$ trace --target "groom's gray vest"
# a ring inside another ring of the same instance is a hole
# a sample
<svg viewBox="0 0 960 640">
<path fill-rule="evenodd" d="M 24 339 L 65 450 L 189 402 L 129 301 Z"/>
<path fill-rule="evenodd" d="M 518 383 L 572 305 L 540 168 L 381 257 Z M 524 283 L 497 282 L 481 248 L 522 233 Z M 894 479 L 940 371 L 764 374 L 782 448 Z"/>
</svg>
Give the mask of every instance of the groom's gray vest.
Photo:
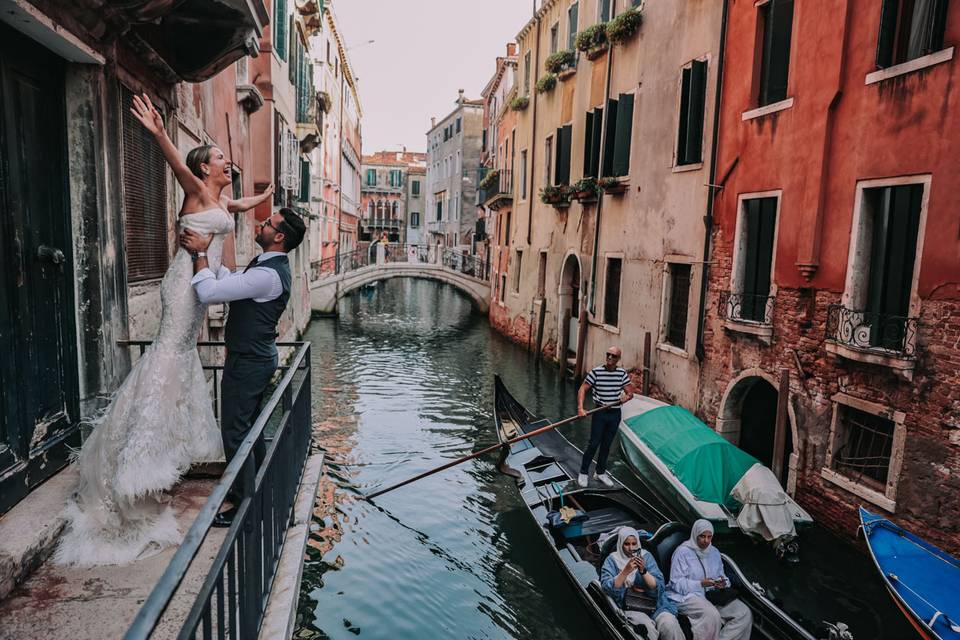
<svg viewBox="0 0 960 640">
<path fill-rule="evenodd" d="M 225 341 L 228 352 L 265 357 L 272 357 L 276 355 L 277 325 L 287 305 L 290 295 L 292 277 L 287 256 L 282 254 L 250 265 L 273 269 L 278 273 L 282 286 L 282 294 L 272 301 L 256 302 L 251 298 L 230 302 L 228 318 L 225 329 Z"/>
</svg>

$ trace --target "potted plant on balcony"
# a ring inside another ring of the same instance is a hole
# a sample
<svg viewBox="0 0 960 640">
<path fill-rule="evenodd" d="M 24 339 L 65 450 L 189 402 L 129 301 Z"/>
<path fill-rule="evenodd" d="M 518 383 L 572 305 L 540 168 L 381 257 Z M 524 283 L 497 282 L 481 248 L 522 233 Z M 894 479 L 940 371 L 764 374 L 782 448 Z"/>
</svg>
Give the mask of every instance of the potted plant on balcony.
<svg viewBox="0 0 960 640">
<path fill-rule="evenodd" d="M 606 31 L 606 23 L 599 23 L 584 29 L 577 34 L 575 40 L 575 45 L 578 50 L 584 52 L 589 60 L 594 60 L 608 49 L 608 41 Z"/>
<path fill-rule="evenodd" d="M 499 177 L 499 169 L 493 169 L 484 176 L 479 183 L 479 188 L 486 190 L 493 186 L 498 181 Z"/>
<path fill-rule="evenodd" d="M 642 22 L 642 13 L 638 10 L 633 8 L 617 16 L 606 25 L 606 35 L 609 42 L 616 44 L 622 45 L 634 35 Z"/>
<path fill-rule="evenodd" d="M 604 177 L 599 180 L 598 185 L 599 188 L 603 193 L 615 195 L 619 195 L 625 193 L 628 187 L 627 183 L 615 177 Z"/>
<path fill-rule="evenodd" d="M 557 186 L 549 185 L 540 189 L 540 198 L 543 203 L 548 204 L 557 208 L 564 208 L 569 206 L 571 193 L 569 187 L 562 185 Z"/>
<path fill-rule="evenodd" d="M 557 76 L 552 73 L 547 73 L 538 80 L 535 87 L 538 93 L 544 93 L 552 90 L 555 88 L 557 81 Z"/>
<path fill-rule="evenodd" d="M 544 66 L 547 71 L 557 75 L 560 79 L 564 79 L 575 72 L 576 60 L 576 51 L 567 49 L 555 52 L 548 57 L 545 61 Z"/>
<path fill-rule="evenodd" d="M 595 201 L 599 193 L 598 183 L 595 178 L 587 176 L 574 183 L 571 187 L 572 194 L 570 198 L 580 200 L 582 203 L 587 202 Z"/>
<path fill-rule="evenodd" d="M 512 99 L 509 106 L 512 110 L 517 111 L 521 111 L 526 109 L 529 104 L 529 96 L 523 95 L 525 96 L 517 96 Z"/>
</svg>

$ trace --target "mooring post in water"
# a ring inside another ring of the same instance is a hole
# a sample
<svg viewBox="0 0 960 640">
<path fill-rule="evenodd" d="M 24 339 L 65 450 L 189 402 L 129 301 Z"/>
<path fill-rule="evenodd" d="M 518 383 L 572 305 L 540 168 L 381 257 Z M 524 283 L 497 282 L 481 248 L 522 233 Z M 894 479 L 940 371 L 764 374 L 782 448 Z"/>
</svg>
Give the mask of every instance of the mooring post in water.
<svg viewBox="0 0 960 640">
<path fill-rule="evenodd" d="M 642 364 L 643 368 L 642 373 L 642 395 L 647 396 L 649 395 L 650 380 L 651 342 L 651 334 L 648 330 L 644 335 L 643 357 Z"/>
</svg>

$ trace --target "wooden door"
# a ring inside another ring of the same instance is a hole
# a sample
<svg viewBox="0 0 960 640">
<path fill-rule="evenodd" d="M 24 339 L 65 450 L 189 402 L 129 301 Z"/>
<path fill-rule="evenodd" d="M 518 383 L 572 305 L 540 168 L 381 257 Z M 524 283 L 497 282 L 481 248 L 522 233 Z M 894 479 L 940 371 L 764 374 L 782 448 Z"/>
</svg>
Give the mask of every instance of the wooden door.
<svg viewBox="0 0 960 640">
<path fill-rule="evenodd" d="M 70 446 L 79 446 L 78 383 L 71 241 L 65 161 L 64 67 L 61 59 L 19 33 L 0 25 L 0 264 L 4 265 L 0 279 L 0 423 L 0 513 L 7 510 L 41 482 L 66 464 Z"/>
</svg>

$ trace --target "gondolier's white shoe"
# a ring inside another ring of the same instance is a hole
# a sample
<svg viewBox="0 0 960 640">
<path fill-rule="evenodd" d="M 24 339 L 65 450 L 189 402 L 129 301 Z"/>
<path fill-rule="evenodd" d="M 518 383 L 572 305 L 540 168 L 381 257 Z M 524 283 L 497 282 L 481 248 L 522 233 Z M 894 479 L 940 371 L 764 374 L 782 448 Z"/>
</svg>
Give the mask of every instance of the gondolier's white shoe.
<svg viewBox="0 0 960 640">
<path fill-rule="evenodd" d="M 602 473 L 595 476 L 597 480 L 598 480 L 603 484 L 608 487 L 614 487 L 614 482 L 610 476 L 606 473 Z"/>
<path fill-rule="evenodd" d="M 582 474 L 582 473 L 578 475 L 577 482 L 580 487 L 586 488 L 589 482 L 587 474 Z"/>
</svg>

